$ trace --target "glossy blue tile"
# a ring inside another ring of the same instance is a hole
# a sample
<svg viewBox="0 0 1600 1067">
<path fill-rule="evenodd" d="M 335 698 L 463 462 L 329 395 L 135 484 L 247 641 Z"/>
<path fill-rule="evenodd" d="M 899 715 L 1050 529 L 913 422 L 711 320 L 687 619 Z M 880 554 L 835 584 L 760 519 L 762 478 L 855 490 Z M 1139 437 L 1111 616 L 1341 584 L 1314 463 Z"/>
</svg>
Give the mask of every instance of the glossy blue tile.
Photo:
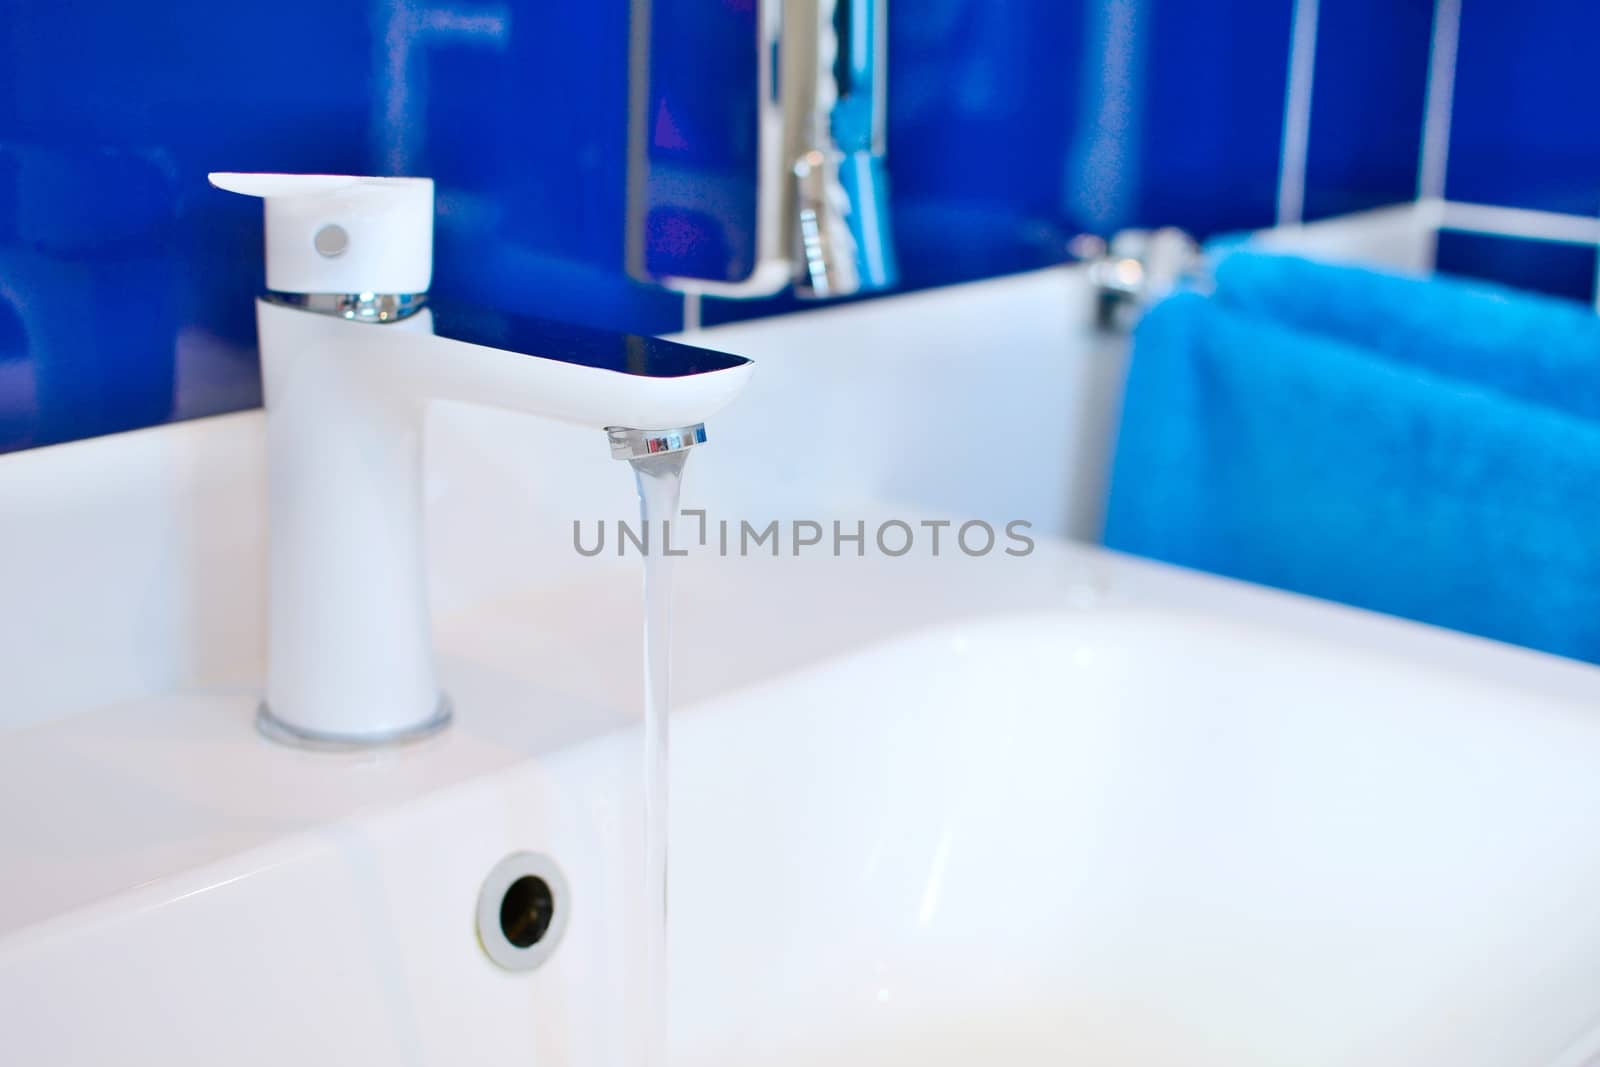
<svg viewBox="0 0 1600 1067">
<path fill-rule="evenodd" d="M 637 177 L 637 232 L 628 234 L 630 272 L 638 278 L 689 277 L 729 283 L 745 282 L 756 268 L 757 192 L 760 81 L 757 46 L 761 31 L 756 0 L 651 0 L 648 55 L 636 76 L 646 77 L 642 113 L 638 117 L 642 174 Z M 708 77 L 708 59 L 715 74 Z"/>
<path fill-rule="evenodd" d="M 1442 272 L 1490 281 L 1536 292 L 1568 298 L 1588 304 L 1594 302 L 1596 290 L 1596 251 L 1593 247 L 1442 230 L 1439 236 L 1436 266 Z"/>
<path fill-rule="evenodd" d="M 1145 60 L 1144 118 L 1137 169 L 1137 221 L 1149 225 L 1180 225 L 1200 236 L 1269 225 L 1274 221 L 1287 76 L 1293 0 L 1216 0 L 1202 5 L 1185 0 L 1160 0 L 1152 4 L 1147 20 L 1149 39 Z"/>
<path fill-rule="evenodd" d="M 1062 168 L 1072 131 L 1076 63 L 1082 59 L 1083 3 L 1022 0 L 1001 4 L 971 0 L 933 0 L 927 3 L 890 6 L 890 113 L 888 137 L 897 244 L 907 285 L 917 286 L 1015 271 L 1061 260 L 1068 236 L 1061 215 Z"/>
<path fill-rule="evenodd" d="M 1509 4 L 1483 0 L 1463 0 L 1447 176 L 1447 196 L 1457 200 L 1593 215 L 1600 211 L 1600 65 L 1594 59 L 1594 42 L 1600 39 L 1600 5 L 1590 0 L 1544 0 L 1538 3 Z"/>
<path fill-rule="evenodd" d="M 250 406 L 259 402 L 251 298 L 262 282 L 259 208 L 208 189 L 208 169 L 431 174 L 438 182 L 435 289 L 441 296 L 638 332 L 663 332 L 681 325 L 681 297 L 630 281 L 625 269 L 630 0 L 551 5 L 530 0 L 285 0 L 270 7 L 180 0 L 141 6 L 106 0 L 11 0 L 0 24 L 0 451 Z M 889 159 L 895 244 L 906 289 L 1023 270 L 1063 260 L 1071 236 L 1135 225 L 1181 225 L 1203 236 L 1273 221 L 1292 0 L 895 0 L 890 7 Z M 681 37 L 663 150 L 679 166 L 683 148 L 728 191 L 711 241 L 699 241 L 705 220 L 663 216 L 653 222 L 711 265 L 740 266 L 753 176 L 745 87 L 754 65 L 747 37 L 756 0 L 657 0 Z M 1382 101 L 1416 96 L 1418 72 L 1403 70 L 1423 18 L 1408 0 L 1384 17 L 1376 0 L 1358 0 L 1352 9 L 1326 3 L 1323 47 L 1341 55 L 1363 47 L 1391 90 L 1323 71 L 1313 120 L 1312 209 L 1336 211 L 1385 199 L 1406 180 L 1405 124 Z M 795 308 L 788 296 L 749 303 L 707 302 L 708 323 Z"/>
<path fill-rule="evenodd" d="M 1433 0 L 1343 0 L 1320 4 L 1303 216 L 1308 220 L 1412 200 L 1416 192 L 1434 8 Z"/>
</svg>

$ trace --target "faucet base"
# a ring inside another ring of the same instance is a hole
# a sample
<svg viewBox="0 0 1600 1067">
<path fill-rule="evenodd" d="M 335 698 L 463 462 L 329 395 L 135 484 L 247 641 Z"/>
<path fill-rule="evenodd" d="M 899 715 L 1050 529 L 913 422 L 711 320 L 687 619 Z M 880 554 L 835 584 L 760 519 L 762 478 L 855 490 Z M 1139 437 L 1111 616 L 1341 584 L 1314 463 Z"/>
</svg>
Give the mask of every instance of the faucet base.
<svg viewBox="0 0 1600 1067">
<path fill-rule="evenodd" d="M 256 720 L 257 731 L 264 737 L 274 742 L 306 750 L 326 752 L 351 752 L 398 746 L 420 741 L 441 732 L 453 721 L 453 706 L 448 696 L 441 693 L 433 716 L 419 724 L 383 734 L 353 736 L 310 731 L 287 723 L 275 716 L 264 700 L 258 706 Z"/>
</svg>

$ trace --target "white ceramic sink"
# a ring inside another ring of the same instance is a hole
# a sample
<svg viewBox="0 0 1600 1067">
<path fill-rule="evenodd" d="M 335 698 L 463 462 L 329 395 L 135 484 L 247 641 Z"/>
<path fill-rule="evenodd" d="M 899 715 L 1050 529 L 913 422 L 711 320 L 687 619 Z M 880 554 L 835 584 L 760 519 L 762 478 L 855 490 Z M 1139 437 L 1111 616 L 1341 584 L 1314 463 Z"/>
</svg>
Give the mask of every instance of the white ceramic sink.
<svg viewBox="0 0 1600 1067">
<path fill-rule="evenodd" d="M 1375 657 L 1352 658 L 1305 641 L 1164 612 L 1129 610 L 1005 617 L 918 634 L 712 711 L 694 740 L 727 729 L 723 743 L 688 750 L 684 774 L 720 787 L 692 790 L 681 825 L 680 937 L 704 949 L 682 954 L 686 1062 L 1004 1064 L 1547 1064 L 1596 1018 L 1600 952 L 1600 850 L 1590 843 L 1600 806 L 1600 726 L 1591 708 L 1545 704 Z M 747 744 L 768 754 L 723 768 Z"/>
<path fill-rule="evenodd" d="M 1032 518 L 1039 549 L 1028 557 L 683 559 L 678 573 L 672 884 L 673 1062 L 685 1065 L 1128 1065 L 1132 1067 L 1585 1067 L 1600 1058 L 1600 678 L 1592 667 L 1069 545 L 1103 472 L 1072 452 L 1110 424 L 1114 355 L 1080 326 L 1088 296 L 1069 272 L 1052 273 L 726 330 L 723 343 L 758 359 L 757 382 L 690 466 L 687 500 L 727 516 Z M 432 427 L 430 525 L 442 670 L 460 720 L 435 741 L 374 755 L 329 756 L 268 745 L 251 728 L 260 675 L 260 418 L 234 417 L 0 460 L 0 584 L 10 599 L 0 635 L 0 1064 L 371 1064 L 629 1067 L 640 879 L 638 562 L 573 554 L 569 522 L 630 514 L 629 481 L 596 439 L 495 414 L 441 411 Z M 571 883 L 566 938 L 540 970 L 508 974 L 484 956 L 473 924 L 480 884 L 499 859 L 522 849 L 551 856 Z M 955 424 L 966 438 L 954 452 L 913 447 Z"/>
<path fill-rule="evenodd" d="M 710 656 L 689 656 L 675 740 L 673 988 L 674 1063 L 1400 1065 L 1554 1065 L 1600 1020 L 1600 686 L 1592 670 L 1084 550 L 1044 545 L 1027 590 L 991 597 L 997 574 L 969 561 L 930 593 L 931 564 L 888 583 L 860 572 L 829 586 L 803 567 L 757 566 L 726 582 L 685 569 L 727 599 L 682 614 L 736 659 L 771 642 L 714 619 L 743 587 L 746 610 L 777 601 L 796 638 L 788 663 L 753 664 L 761 682 L 719 675 Z M 637 912 L 638 734 L 627 727 L 571 744 L 536 737 L 514 715 L 470 717 L 441 742 L 381 758 L 311 756 L 254 743 L 239 694 L 239 722 L 182 740 L 184 714 L 169 701 L 120 712 L 136 765 L 107 765 L 98 801 L 127 809 L 159 790 L 175 847 L 231 833 L 242 851 L 18 929 L 0 943 L 0 987 L 11 1063 L 489 1063 L 627 1063 L 627 980 Z M 472 918 L 479 882 L 501 855 L 529 847 L 556 858 L 572 883 L 571 927 L 553 959 L 529 976 L 497 971 L 475 941 Z M 134 858 L 108 839 L 98 857 L 69 856 L 35 874 L 58 895 Z M 803 638 L 833 605 L 882 630 L 863 647 L 838 655 Z M 450 673 L 477 707 L 495 684 L 463 663 L 458 650 L 486 643 L 463 630 Z"/>
</svg>

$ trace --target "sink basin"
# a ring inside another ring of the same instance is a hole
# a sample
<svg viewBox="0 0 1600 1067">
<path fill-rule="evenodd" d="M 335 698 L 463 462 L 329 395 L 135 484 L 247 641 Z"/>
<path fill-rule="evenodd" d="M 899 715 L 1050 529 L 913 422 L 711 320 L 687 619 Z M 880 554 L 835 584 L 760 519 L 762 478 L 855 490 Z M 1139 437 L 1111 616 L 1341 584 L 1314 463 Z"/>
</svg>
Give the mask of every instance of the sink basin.
<svg viewBox="0 0 1600 1067">
<path fill-rule="evenodd" d="M 1591 708 L 1547 704 L 1377 656 L 1349 657 L 1300 639 L 1168 612 L 1131 610 L 1001 617 L 917 634 L 718 707 L 685 731 L 683 798 L 677 890 L 686 1062 L 1008 1064 L 1547 1064 L 1596 1018 L 1600 949 L 1600 851 L 1587 842 L 1600 810 L 1600 725 Z"/>
<path fill-rule="evenodd" d="M 714 517 L 1033 520 L 1030 556 L 688 556 L 677 564 L 672 834 L 672 1062 L 687 1065 L 1136 1065 L 1140 1067 L 1594 1067 L 1600 1046 L 1600 669 L 1137 560 L 1065 540 L 1092 528 L 1117 366 L 1113 347 L 1085 330 L 1091 296 L 1076 273 L 1053 272 L 730 327 L 718 343 L 756 358 L 762 372 L 689 469 L 686 500 Z M 312 754 L 264 743 L 251 726 L 261 678 L 261 418 L 247 414 L 9 457 L 1 465 L 0 678 L 0 1062 L 57 1065 L 630 1064 L 641 915 L 639 560 L 573 553 L 571 523 L 636 514 L 627 478 L 592 435 L 497 414 L 440 408 L 429 428 L 429 533 L 441 670 L 459 721 L 430 742 L 368 754 Z M 548 856 L 566 877 L 566 934 L 542 968 L 513 974 L 490 962 L 475 929 L 480 886 L 504 857 L 527 849 Z M 963 428 L 960 449 L 907 449 L 951 426 Z"/>
<path fill-rule="evenodd" d="M 1557 1064 L 1600 1019 L 1600 683 L 1590 668 L 1053 542 L 1042 544 L 1026 583 L 998 580 L 995 561 L 926 561 L 889 580 L 879 568 L 772 562 L 687 561 L 682 621 L 725 655 L 685 655 L 673 753 L 673 1061 L 688 1064 L 1263 1064 Z M 630 724 L 576 740 L 540 735 L 510 695 L 559 703 L 558 646 L 527 668 L 542 684 L 485 669 L 514 604 L 459 625 L 446 647 L 453 689 L 481 712 L 435 743 L 368 758 L 315 756 L 257 743 L 242 692 L 118 709 L 115 747 L 97 713 L 22 735 L 0 757 L 7 782 L 33 784 L 43 804 L 26 817 L 97 848 L 53 855 L 41 837 L 29 876 L 7 887 L 9 916 L 39 912 L 0 940 L 0 997 L 14 1063 L 627 1063 L 630 974 L 638 934 L 639 734 Z M 550 962 L 530 975 L 506 974 L 487 961 L 472 928 L 478 884 L 500 857 L 525 848 L 554 857 L 571 885 L 570 928 Z M 118 846 L 158 815 L 168 858 L 196 848 L 183 871 L 138 884 L 152 848 Z M 861 627 L 833 648 L 806 639 L 842 609 Z M 63 901 L 121 868 L 122 886 L 63 911 Z M 90 799 L 61 785 L 97 759 L 103 772 Z M 604 599 L 620 572 L 566 594 L 573 604 Z"/>
</svg>

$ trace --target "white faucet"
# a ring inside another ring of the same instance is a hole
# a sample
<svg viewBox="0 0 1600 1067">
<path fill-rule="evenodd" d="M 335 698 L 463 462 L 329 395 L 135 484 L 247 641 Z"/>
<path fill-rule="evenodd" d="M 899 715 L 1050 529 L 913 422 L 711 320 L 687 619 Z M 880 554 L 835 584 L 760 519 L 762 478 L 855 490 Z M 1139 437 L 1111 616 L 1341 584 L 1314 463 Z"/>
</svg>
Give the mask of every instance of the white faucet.
<svg viewBox="0 0 1600 1067">
<path fill-rule="evenodd" d="M 220 189 L 265 198 L 267 292 L 256 304 L 268 434 L 270 547 L 268 678 L 258 721 L 268 737 L 316 747 L 359 747 L 419 738 L 447 725 L 452 709 L 438 686 L 432 650 L 422 542 L 421 436 L 424 408 L 435 398 L 487 404 L 609 430 L 618 457 L 690 447 L 704 440 L 703 420 L 729 403 L 747 382 L 753 366 L 745 359 L 663 340 L 428 304 L 432 265 L 433 184 L 430 179 L 219 173 L 210 179 Z"/>
</svg>

